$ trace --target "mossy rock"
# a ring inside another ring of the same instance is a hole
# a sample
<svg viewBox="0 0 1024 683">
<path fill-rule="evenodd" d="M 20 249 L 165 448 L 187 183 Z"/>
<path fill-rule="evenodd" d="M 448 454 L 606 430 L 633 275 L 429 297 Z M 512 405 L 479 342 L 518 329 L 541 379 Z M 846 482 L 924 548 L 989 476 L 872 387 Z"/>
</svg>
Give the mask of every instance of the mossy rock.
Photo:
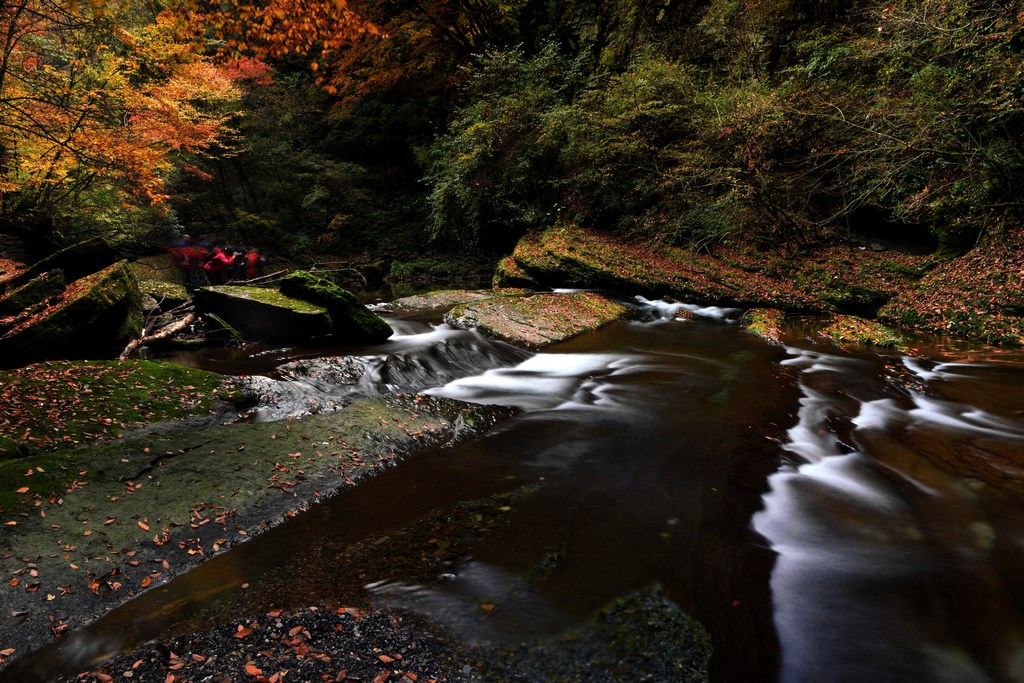
<svg viewBox="0 0 1024 683">
<path fill-rule="evenodd" d="M 401 313 L 405 312 L 443 309 L 448 310 L 457 305 L 492 298 L 499 295 L 491 290 L 438 290 L 419 294 L 399 298 L 391 302 L 388 306 L 390 310 Z M 523 294 L 527 290 L 516 290 Z"/>
<path fill-rule="evenodd" d="M 897 349 L 905 349 L 903 338 L 897 333 L 879 323 L 854 316 L 844 315 L 834 315 L 829 320 L 829 325 L 821 330 L 821 334 L 827 337 L 837 344 L 856 344 Z"/>
<path fill-rule="evenodd" d="M 63 272 L 59 268 L 44 273 L 15 289 L 0 299 L 0 317 L 13 316 L 33 306 L 59 295 L 64 291 L 66 284 Z"/>
<path fill-rule="evenodd" d="M 496 288 L 507 287 L 521 287 L 534 289 L 538 287 L 538 282 L 524 270 L 513 256 L 508 256 L 499 261 L 492 280 L 492 286 Z"/>
<path fill-rule="evenodd" d="M 782 326 L 785 319 L 785 313 L 779 309 L 765 308 L 758 308 L 747 311 L 743 316 L 740 323 L 744 330 L 773 344 L 781 344 Z"/>
<path fill-rule="evenodd" d="M 313 304 L 307 301 L 287 296 L 273 289 L 242 286 L 211 286 L 196 289 L 193 296 L 197 312 L 205 318 L 213 321 L 232 335 L 253 341 L 261 340 L 290 342 L 297 341 L 311 341 L 331 335 L 333 331 L 332 320 L 325 307 Z"/>
<path fill-rule="evenodd" d="M 103 270 L 73 282 L 61 295 L 59 301 L 49 310 L 17 321 L 5 335 L 0 338 L 0 361 L 7 367 L 27 364 L 38 360 L 72 358 L 107 357 L 119 350 L 131 335 L 142 330 L 142 309 L 141 296 L 137 283 L 126 262 L 121 261 Z"/>
<path fill-rule="evenodd" d="M 325 308 L 330 316 L 333 333 L 342 337 L 346 341 L 375 343 L 384 341 L 390 337 L 393 331 L 385 321 L 364 305 L 350 292 L 340 287 L 331 281 L 306 271 L 298 271 L 290 274 L 280 281 L 279 288 L 282 294 L 309 302 Z"/>
<path fill-rule="evenodd" d="M 71 282 L 105 269 L 116 261 L 116 254 L 110 244 L 100 237 L 94 237 L 61 250 L 32 265 L 9 282 L 9 286 L 18 287 L 46 272 L 59 269 L 63 271 L 66 282 Z"/>
<path fill-rule="evenodd" d="M 628 309 L 623 305 L 591 292 L 575 292 L 564 294 L 541 294 L 525 297 L 496 297 L 455 306 L 444 318 L 447 323 L 460 328 L 478 328 L 495 338 L 532 349 L 540 348 L 598 328 L 624 316 Z"/>
<path fill-rule="evenodd" d="M 676 299 L 738 307 L 771 307 L 796 312 L 821 312 L 829 309 L 828 304 L 814 296 L 801 292 L 784 280 L 771 278 L 761 273 L 747 271 L 712 256 L 687 249 L 667 247 L 656 250 L 575 225 L 558 225 L 538 235 L 528 235 L 519 242 L 512 255 L 516 265 L 526 275 L 545 286 L 607 289 L 654 297 L 670 296 Z"/>
</svg>

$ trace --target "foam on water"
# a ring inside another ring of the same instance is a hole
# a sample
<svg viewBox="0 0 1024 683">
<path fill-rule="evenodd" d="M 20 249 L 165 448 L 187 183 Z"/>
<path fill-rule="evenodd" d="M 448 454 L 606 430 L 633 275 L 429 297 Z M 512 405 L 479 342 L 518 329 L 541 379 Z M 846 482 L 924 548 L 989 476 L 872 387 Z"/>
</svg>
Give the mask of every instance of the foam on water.
<svg viewBox="0 0 1024 683">
<path fill-rule="evenodd" d="M 999 534 L 969 490 L 952 481 L 938 489 L 916 479 L 912 468 L 904 471 L 878 462 L 871 452 L 872 436 L 880 436 L 883 449 L 901 434 L 941 434 L 927 442 L 951 449 L 946 458 L 957 459 L 956 444 L 967 438 L 994 438 L 1003 441 L 1024 441 L 1024 426 L 971 407 L 931 397 L 924 391 L 910 391 L 899 400 L 889 397 L 854 399 L 852 415 L 849 395 L 815 389 L 814 373 L 851 372 L 857 359 L 792 348 L 783 364 L 800 370 L 802 396 L 796 424 L 789 429 L 782 449 L 798 457 L 769 478 L 769 492 L 763 496 L 764 508 L 752 517 L 752 524 L 778 554 L 771 578 L 775 622 L 782 653 L 781 682 L 790 683 L 818 680 L 906 680 L 911 673 L 925 681 L 993 681 L 975 660 L 962 633 L 948 625 L 956 620 L 948 617 L 934 625 L 934 616 L 914 603 L 913 593 L 895 594 L 882 588 L 898 577 L 911 584 L 936 580 L 937 573 L 955 571 L 948 558 L 953 557 L 972 566 L 986 563 Z M 904 359 L 904 364 L 924 382 L 949 381 L 949 363 L 929 369 L 919 359 Z M 845 415 L 858 449 L 841 444 L 830 422 Z M 1022 641 L 1020 629 L 1009 632 L 1006 660 L 1012 668 L 1013 652 Z M 942 515 L 940 538 L 926 521 L 928 514 Z M 916 440 L 894 446 L 912 457 Z M 913 506 L 937 506 L 935 512 L 924 514 Z M 843 619 L 830 620 L 828 613 L 842 610 Z M 842 679 L 833 677 L 837 671 L 847 671 Z"/>
<path fill-rule="evenodd" d="M 734 322 L 741 309 L 735 308 L 727 308 L 715 306 L 705 306 L 675 302 L 671 303 L 660 300 L 649 300 L 642 296 L 634 296 L 635 300 L 643 307 L 655 312 L 656 320 L 674 320 L 680 311 L 686 311 L 697 316 L 730 322 Z"/>
<path fill-rule="evenodd" d="M 594 395 L 598 384 L 594 377 L 605 377 L 622 370 L 625 357 L 619 354 L 549 354 L 541 353 L 527 359 L 515 367 L 489 370 L 480 375 L 458 379 L 440 387 L 428 390 L 424 393 L 472 402 L 519 407 L 526 410 L 553 409 L 568 403 L 595 405 L 598 399 L 584 399 L 585 395 Z"/>
</svg>

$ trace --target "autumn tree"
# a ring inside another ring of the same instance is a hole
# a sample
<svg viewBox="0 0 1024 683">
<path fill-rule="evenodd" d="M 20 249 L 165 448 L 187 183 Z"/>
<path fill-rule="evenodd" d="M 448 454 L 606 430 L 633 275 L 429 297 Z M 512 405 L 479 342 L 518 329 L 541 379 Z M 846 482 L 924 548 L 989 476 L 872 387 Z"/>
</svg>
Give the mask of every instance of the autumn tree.
<svg viewBox="0 0 1024 683">
<path fill-rule="evenodd" d="M 195 156 L 208 151 L 223 135 L 239 92 L 227 74 L 193 52 L 194 42 L 181 22 L 168 13 L 151 14 L 140 4 L 81 3 L 71 0 L 5 0 L 1 6 L 3 50 L 0 72 L 0 214 L 3 229 L 42 245 L 74 239 L 79 230 L 101 228 L 120 238 L 133 231 L 132 214 L 166 201 L 166 182 Z"/>
</svg>

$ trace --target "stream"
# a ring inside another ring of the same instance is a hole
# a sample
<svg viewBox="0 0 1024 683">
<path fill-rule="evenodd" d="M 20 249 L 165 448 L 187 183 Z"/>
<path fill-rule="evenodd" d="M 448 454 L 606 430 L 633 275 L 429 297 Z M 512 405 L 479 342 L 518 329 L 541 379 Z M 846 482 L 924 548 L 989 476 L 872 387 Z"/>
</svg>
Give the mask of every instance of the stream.
<svg viewBox="0 0 1024 683">
<path fill-rule="evenodd" d="M 709 630 L 714 652 L 710 664 L 711 681 L 839 682 L 844 681 L 1023 681 L 1024 673 L 1024 354 L 976 345 L 945 345 L 921 339 L 914 354 L 846 352 L 811 337 L 774 347 L 745 333 L 737 326 L 738 311 L 690 306 L 694 320 L 675 320 L 675 306 L 642 301 L 640 319 L 623 321 L 534 354 L 436 323 L 438 316 L 389 320 L 398 334 L 384 346 L 346 351 L 362 369 L 359 382 L 343 387 L 297 385 L 298 395 L 314 391 L 332 401 L 398 389 L 520 408 L 521 413 L 484 435 L 447 448 L 425 451 L 136 599 L 23 662 L 22 675 L 44 680 L 155 638 L 209 625 L 255 609 L 348 604 L 396 608 L 420 614 L 466 642 L 517 642 L 552 639 L 585 623 L 615 598 L 655 587 Z M 427 576 L 384 557 L 354 573 L 337 571 L 339 553 L 360 540 L 398 538 L 429 515 L 497 497 L 503 501 L 501 524 L 466 541 L 464 529 L 449 527 L 434 545 L 471 544 L 440 576 Z M 225 373 L 271 375 L 286 362 L 329 350 L 247 348 L 176 359 Z M 482 601 L 497 608 L 480 619 Z"/>
</svg>

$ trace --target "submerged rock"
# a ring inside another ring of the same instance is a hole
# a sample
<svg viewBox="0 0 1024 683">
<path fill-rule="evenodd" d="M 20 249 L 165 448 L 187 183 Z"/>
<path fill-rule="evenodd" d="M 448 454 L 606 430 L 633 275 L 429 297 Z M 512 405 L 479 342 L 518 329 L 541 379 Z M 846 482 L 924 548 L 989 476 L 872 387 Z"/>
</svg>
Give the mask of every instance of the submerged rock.
<svg viewBox="0 0 1024 683">
<path fill-rule="evenodd" d="M 20 655 L 94 619 L 99 614 L 246 539 L 301 512 L 317 500 L 329 496 L 420 449 L 452 443 L 482 431 L 515 413 L 510 409 L 473 405 L 442 398 L 396 395 L 358 401 L 335 412 L 282 423 L 232 424 L 158 434 L 87 449 L 63 450 L 0 463 L 0 474 L 21 489 L 13 506 L 0 510 L 1 572 L 20 579 L 0 590 L 0 607 L 9 618 L 0 621 L 0 647 L 11 648 Z M 50 497 L 51 488 L 41 486 L 44 472 L 57 477 L 59 496 Z M 32 558 L 30 577 L 22 558 Z"/>
</svg>

